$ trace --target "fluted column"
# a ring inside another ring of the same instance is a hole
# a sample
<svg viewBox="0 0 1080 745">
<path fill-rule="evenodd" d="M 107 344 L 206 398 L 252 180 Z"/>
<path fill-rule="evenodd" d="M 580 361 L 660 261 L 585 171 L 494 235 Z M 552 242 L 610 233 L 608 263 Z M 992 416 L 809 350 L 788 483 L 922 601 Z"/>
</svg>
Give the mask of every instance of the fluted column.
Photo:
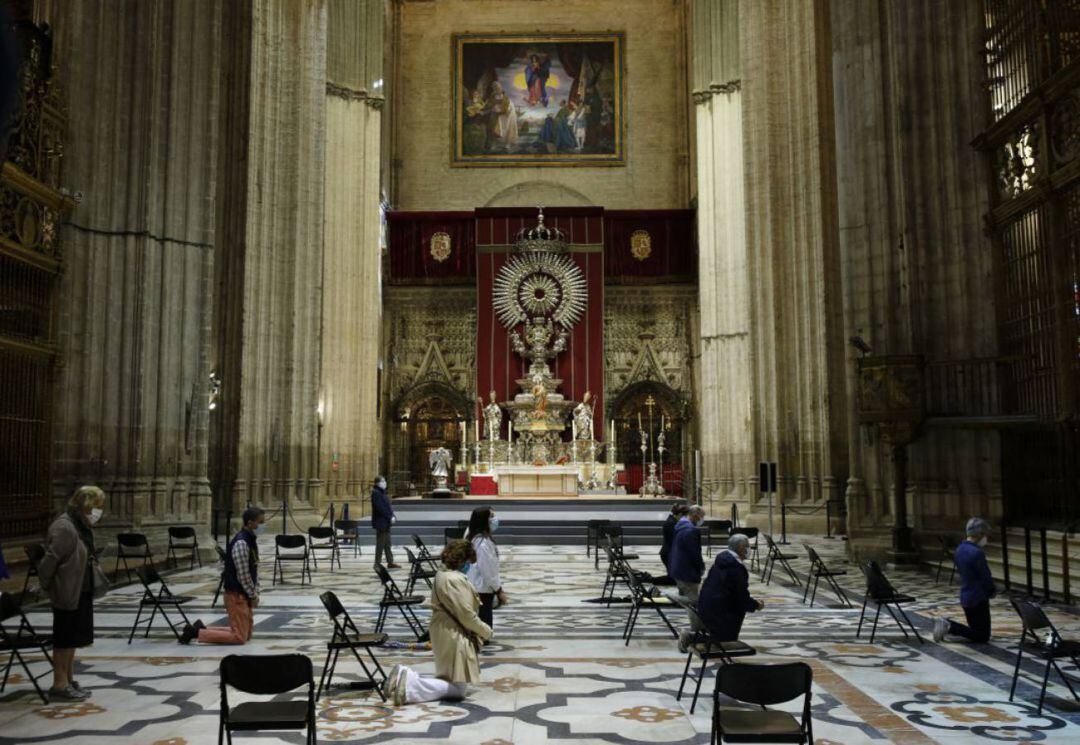
<svg viewBox="0 0 1080 745">
<path fill-rule="evenodd" d="M 321 383 L 323 414 L 320 456 L 328 500 L 339 501 L 364 497 L 378 467 L 379 442 L 376 412 L 382 305 L 380 274 L 380 180 L 383 98 L 383 54 L 384 4 L 382 0 L 329 0 L 326 99 L 326 160 L 334 165 L 325 171 L 326 205 L 322 319 L 323 335 Z"/>
<path fill-rule="evenodd" d="M 847 475 L 843 334 L 837 237 L 828 4 L 822 0 L 764 0 L 740 5 L 740 32 L 746 203 L 751 347 L 750 356 L 754 390 L 753 423 L 756 457 L 779 462 L 780 501 L 820 504 L 822 500 L 839 496 Z"/>
<path fill-rule="evenodd" d="M 733 500 L 745 500 L 754 470 L 752 402 L 749 325 L 749 280 L 746 254 L 742 107 L 739 50 L 739 0 L 695 0 L 693 4 L 693 95 L 695 106 L 697 141 L 698 222 L 701 339 L 699 407 L 704 478 L 719 479 L 721 496 Z"/>
<path fill-rule="evenodd" d="M 122 526 L 208 521 L 207 440 L 207 387 L 212 265 L 215 247 L 214 212 L 222 1 L 203 0 L 187 3 L 60 3 L 50 6 L 50 22 L 57 32 L 55 52 L 70 119 L 62 182 L 85 195 L 63 229 L 67 263 L 62 276 L 59 341 L 64 362 L 58 382 L 54 476 L 57 498 L 63 498 L 76 483 L 98 483 L 110 494 L 106 522 Z"/>
<path fill-rule="evenodd" d="M 840 244 L 845 270 L 843 289 L 845 328 L 864 337 L 876 354 L 924 354 L 929 360 L 986 358 L 996 354 L 996 330 L 993 310 L 992 249 L 981 225 L 988 208 L 981 157 L 969 144 L 987 125 L 987 103 L 977 51 L 982 43 L 981 0 L 918 4 L 897 0 L 868 4 L 855 0 L 834 0 L 832 8 L 836 127 L 838 181 Z M 996 433 L 983 430 L 930 430 L 910 447 L 909 510 L 915 529 L 955 527 L 973 513 L 992 518 L 1000 514 L 1000 464 Z M 853 350 L 848 356 L 848 399 L 851 404 L 849 510 L 853 538 L 884 543 L 892 522 L 891 467 L 887 445 L 869 433 L 864 437 L 854 420 L 855 367 Z M 995 390 L 978 391 L 976 379 L 966 381 L 973 397 L 996 396 Z"/>
</svg>

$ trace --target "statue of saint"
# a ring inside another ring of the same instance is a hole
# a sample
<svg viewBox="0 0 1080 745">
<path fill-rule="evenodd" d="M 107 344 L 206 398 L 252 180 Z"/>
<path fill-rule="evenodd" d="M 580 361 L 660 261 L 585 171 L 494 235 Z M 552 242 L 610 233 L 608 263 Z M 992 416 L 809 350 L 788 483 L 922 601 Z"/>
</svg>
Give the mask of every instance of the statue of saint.
<svg viewBox="0 0 1080 745">
<path fill-rule="evenodd" d="M 502 419 L 502 411 L 496 401 L 496 393 L 493 389 L 490 393 L 490 402 L 487 406 L 483 407 L 483 412 L 485 424 L 485 439 L 490 440 L 494 440 L 499 439 Z M 481 395 L 481 404 L 483 399 Z"/>
<path fill-rule="evenodd" d="M 574 408 L 573 415 L 578 440 L 589 440 L 593 439 L 592 429 L 593 419 L 593 404 L 589 404 L 591 397 L 591 392 L 586 391 L 581 402 Z"/>
<path fill-rule="evenodd" d="M 444 447 L 440 447 L 429 453 L 429 466 L 431 470 L 431 474 L 437 487 L 446 487 L 452 458 L 450 451 Z"/>
<path fill-rule="evenodd" d="M 533 413 L 535 418 L 540 419 L 546 418 L 546 413 L 548 405 L 548 395 L 543 376 L 538 373 L 532 377 L 533 384 L 531 390 L 534 401 Z"/>
</svg>

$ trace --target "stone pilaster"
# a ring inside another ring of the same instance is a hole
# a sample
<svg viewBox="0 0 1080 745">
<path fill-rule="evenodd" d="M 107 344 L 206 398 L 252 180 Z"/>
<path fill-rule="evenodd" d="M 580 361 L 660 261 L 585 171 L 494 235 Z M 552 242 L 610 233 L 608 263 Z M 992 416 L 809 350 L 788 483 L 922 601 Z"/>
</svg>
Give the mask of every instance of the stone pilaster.
<svg viewBox="0 0 1080 745">
<path fill-rule="evenodd" d="M 378 467 L 379 435 L 376 413 L 382 303 L 380 269 L 380 180 L 383 100 L 384 3 L 380 0 L 331 0 L 329 4 L 326 98 L 326 161 L 333 164 L 325 173 L 325 242 L 322 317 L 323 338 L 321 375 L 322 429 L 320 440 L 320 470 L 326 481 L 325 499 L 337 502 L 365 497 Z"/>
<path fill-rule="evenodd" d="M 987 104 L 978 50 L 982 43 L 981 1 L 963 0 L 917 8 L 899 0 L 868 4 L 854 0 L 833 0 L 832 37 L 835 91 L 838 191 L 845 331 L 862 336 L 876 354 L 924 354 L 930 362 L 991 357 L 996 353 L 991 251 L 980 220 L 989 211 L 981 160 L 969 143 L 986 125 Z M 1000 480 L 997 436 L 991 431 L 930 429 L 910 448 L 909 510 L 914 528 L 956 528 L 972 513 L 992 518 L 1000 514 Z M 853 538 L 867 546 L 885 543 L 892 524 L 890 490 L 892 477 L 888 446 L 855 424 L 855 350 L 848 350 L 847 390 L 851 416 L 848 433 L 851 473 L 849 508 Z"/>
<path fill-rule="evenodd" d="M 222 42 L 221 1 L 205 0 L 189 3 L 59 3 L 49 6 L 47 19 L 57 31 L 55 52 L 70 119 L 62 182 L 84 196 L 62 232 L 67 251 L 60 295 L 59 342 L 64 363 L 58 382 L 54 472 L 56 496 L 62 499 L 77 483 L 97 483 L 110 494 L 105 524 L 119 527 L 207 522 L 209 503 L 207 472 L 207 389 L 212 266 L 215 248 L 214 213 L 217 155 L 216 123 L 221 103 L 217 73 Z"/>
<path fill-rule="evenodd" d="M 847 474 L 845 389 L 840 266 L 837 237 L 828 4 L 820 0 L 765 0 L 740 5 L 740 40 L 742 72 L 743 155 L 745 163 L 746 229 L 751 341 L 748 362 L 753 380 L 752 419 L 755 459 L 778 461 L 781 503 L 814 504 L 840 496 Z M 754 511 L 764 513 L 765 504 L 758 504 Z"/>
<path fill-rule="evenodd" d="M 693 81 L 697 138 L 697 154 L 700 326 L 699 419 L 703 478 L 719 480 L 719 497 L 739 501 L 747 499 L 750 478 L 754 473 L 752 391 L 750 374 L 750 285 L 745 228 L 742 101 L 739 50 L 739 0 L 695 0 L 692 7 Z"/>
</svg>

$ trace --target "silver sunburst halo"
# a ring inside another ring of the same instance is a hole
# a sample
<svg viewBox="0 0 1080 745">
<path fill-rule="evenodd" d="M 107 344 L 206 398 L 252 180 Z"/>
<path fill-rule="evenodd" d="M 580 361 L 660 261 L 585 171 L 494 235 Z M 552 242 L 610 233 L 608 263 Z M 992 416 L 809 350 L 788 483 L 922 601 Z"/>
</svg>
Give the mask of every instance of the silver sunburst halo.
<svg viewBox="0 0 1080 745">
<path fill-rule="evenodd" d="M 551 253 L 527 253 L 513 256 L 501 268 L 493 284 L 493 305 L 501 323 L 510 330 L 531 316 L 546 315 L 565 328 L 570 328 L 581 319 L 587 304 L 587 286 L 582 271 L 569 256 Z"/>
</svg>

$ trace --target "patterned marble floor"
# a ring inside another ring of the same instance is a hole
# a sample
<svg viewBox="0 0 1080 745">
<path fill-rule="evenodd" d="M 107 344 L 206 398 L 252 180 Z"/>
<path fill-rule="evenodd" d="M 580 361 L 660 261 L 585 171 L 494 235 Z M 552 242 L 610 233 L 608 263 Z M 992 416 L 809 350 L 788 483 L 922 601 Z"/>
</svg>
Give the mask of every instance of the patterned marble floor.
<svg viewBox="0 0 1080 745">
<path fill-rule="evenodd" d="M 475 743 L 479 745 L 527 745 L 533 743 L 708 743 L 711 705 L 706 694 L 690 716 L 688 699 L 674 699 L 685 660 L 655 614 L 644 613 L 629 647 L 620 640 L 626 607 L 585 602 L 598 596 L 604 576 L 578 546 L 503 547 L 503 577 L 512 603 L 496 611 L 496 642 L 483 651 L 483 681 L 463 703 L 391 706 L 369 693 L 337 690 L 319 700 L 319 740 L 341 742 Z M 768 587 L 753 579 L 751 592 L 767 601 L 765 610 L 748 617 L 743 638 L 759 650 L 760 660 L 802 659 L 814 668 L 813 727 L 818 743 L 1080 742 L 1080 710 L 1059 680 L 1053 683 L 1042 716 L 1035 710 L 1041 666 L 1025 664 L 1015 703 L 1007 701 L 1019 624 L 1006 600 L 995 600 L 993 643 L 981 649 L 956 643 L 936 644 L 928 638 L 932 616 L 961 614 L 952 589 L 915 574 L 892 576 L 895 585 L 920 597 L 912 615 L 928 641 L 905 640 L 894 626 L 884 625 L 875 643 L 854 639 L 859 610 L 843 608 L 825 592 L 812 610 L 801 603 L 801 591 L 776 578 Z M 216 742 L 218 703 L 217 663 L 231 648 L 178 645 L 163 625 L 128 646 L 126 636 L 139 593 L 129 586 L 114 590 L 97 605 L 98 641 L 78 657 L 78 680 L 95 692 L 89 702 L 43 706 L 17 671 L 0 700 L 0 745 L 38 743 L 189 745 Z M 356 560 L 347 552 L 343 570 L 316 572 L 314 585 L 265 585 L 264 604 L 256 613 L 256 637 L 244 653 L 305 652 L 321 667 L 330 626 L 316 595 L 325 588 L 335 589 L 357 621 L 373 624 L 378 590 L 368 549 Z M 224 623 L 224 613 L 209 607 L 217 576 L 215 566 L 170 575 L 173 591 L 197 597 L 188 610 L 208 623 Z M 400 647 L 380 651 L 384 666 L 403 660 L 425 672 L 433 670 L 430 651 Z M 1050 607 L 1051 616 L 1067 634 L 1080 635 L 1080 618 Z M 842 564 L 843 543 L 813 539 L 826 558 Z M 654 547 L 643 547 L 637 567 L 659 573 Z M 392 617 L 388 632 L 400 642 L 411 638 L 400 617 Z M 258 742 L 301 743 L 301 735 L 267 736 Z M 47 629 L 49 613 L 31 612 L 32 623 Z M 853 597 L 862 597 L 854 577 L 848 575 Z M 269 538 L 263 556 L 273 555 Z"/>
</svg>

